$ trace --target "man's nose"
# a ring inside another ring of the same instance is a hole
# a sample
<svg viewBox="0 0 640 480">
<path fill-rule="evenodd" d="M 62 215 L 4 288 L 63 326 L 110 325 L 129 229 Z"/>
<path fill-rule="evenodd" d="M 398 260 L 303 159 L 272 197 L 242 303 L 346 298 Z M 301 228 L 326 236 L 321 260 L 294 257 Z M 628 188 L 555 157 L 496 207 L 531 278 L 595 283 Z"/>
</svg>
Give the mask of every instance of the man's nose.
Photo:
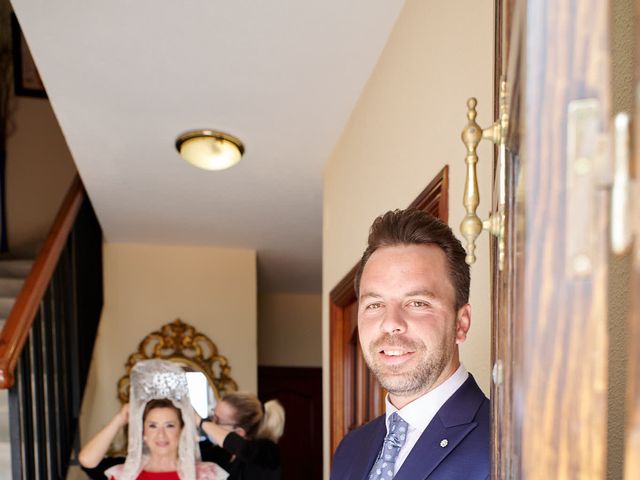
<svg viewBox="0 0 640 480">
<path fill-rule="evenodd" d="M 404 318 L 402 310 L 400 306 L 391 305 L 387 305 L 384 315 L 381 327 L 384 332 L 391 333 L 404 333 L 406 330 L 406 322 Z"/>
</svg>

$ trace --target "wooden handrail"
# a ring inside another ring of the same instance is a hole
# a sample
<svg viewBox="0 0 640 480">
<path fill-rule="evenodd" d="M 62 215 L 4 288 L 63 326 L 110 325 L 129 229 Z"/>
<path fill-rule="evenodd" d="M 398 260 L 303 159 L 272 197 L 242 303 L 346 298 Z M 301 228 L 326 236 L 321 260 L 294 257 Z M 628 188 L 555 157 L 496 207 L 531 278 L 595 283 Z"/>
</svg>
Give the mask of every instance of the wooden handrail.
<svg viewBox="0 0 640 480">
<path fill-rule="evenodd" d="M 15 368 L 30 330 L 36 314 L 50 281 L 84 198 L 84 189 L 80 178 L 76 175 L 69 189 L 48 235 L 34 262 L 33 266 L 13 307 L 0 334 L 0 389 L 8 389 L 13 385 Z"/>
</svg>

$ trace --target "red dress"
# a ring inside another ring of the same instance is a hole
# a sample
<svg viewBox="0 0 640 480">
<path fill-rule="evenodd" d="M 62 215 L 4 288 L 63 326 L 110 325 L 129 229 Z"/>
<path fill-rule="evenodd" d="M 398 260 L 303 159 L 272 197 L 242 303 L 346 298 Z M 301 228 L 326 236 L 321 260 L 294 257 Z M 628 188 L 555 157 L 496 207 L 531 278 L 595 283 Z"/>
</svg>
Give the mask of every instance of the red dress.
<svg viewBox="0 0 640 480">
<path fill-rule="evenodd" d="M 143 471 L 138 475 L 137 480 L 180 480 L 177 471 L 161 472 L 151 472 Z M 111 477 L 111 480 L 114 480 L 114 477 Z"/>
<path fill-rule="evenodd" d="M 195 462 L 195 476 L 196 480 L 222 480 L 228 478 L 228 473 L 219 466 L 213 463 L 207 462 Z M 136 480 L 181 480 L 177 472 L 178 471 L 158 472 L 151 472 L 143 470 L 138 476 Z M 110 480 L 114 480 L 121 475 L 124 465 L 120 464 L 112 467 L 105 471 L 105 475 L 109 476 Z"/>
</svg>

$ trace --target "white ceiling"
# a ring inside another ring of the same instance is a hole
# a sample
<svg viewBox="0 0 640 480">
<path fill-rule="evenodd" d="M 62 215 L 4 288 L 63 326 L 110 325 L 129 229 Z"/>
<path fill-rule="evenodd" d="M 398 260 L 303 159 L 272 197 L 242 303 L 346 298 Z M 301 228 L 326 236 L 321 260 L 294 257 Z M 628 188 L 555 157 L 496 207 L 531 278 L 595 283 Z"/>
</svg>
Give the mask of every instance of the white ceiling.
<svg viewBox="0 0 640 480">
<path fill-rule="evenodd" d="M 374 67 L 403 4 L 403 0 L 276 0 L 86 1 L 11 0 L 74 158 L 91 198 L 108 241 L 208 245 L 257 249 L 260 290 L 274 292 L 319 292 L 321 287 L 322 170 Z M 193 128 L 218 129 L 240 137 L 247 149 L 241 164 L 224 172 L 206 172 L 182 162 L 174 148 L 176 135 Z"/>
</svg>

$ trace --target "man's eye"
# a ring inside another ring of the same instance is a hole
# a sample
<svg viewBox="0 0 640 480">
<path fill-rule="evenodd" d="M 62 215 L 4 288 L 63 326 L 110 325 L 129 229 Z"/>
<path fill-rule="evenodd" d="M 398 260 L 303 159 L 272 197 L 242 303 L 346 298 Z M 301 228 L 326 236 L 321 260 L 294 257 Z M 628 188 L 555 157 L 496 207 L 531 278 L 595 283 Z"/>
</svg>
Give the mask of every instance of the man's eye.
<svg viewBox="0 0 640 480">
<path fill-rule="evenodd" d="M 378 309 L 382 306 L 381 305 L 380 303 L 373 303 L 366 306 L 367 311 L 368 310 L 373 310 Z"/>
<path fill-rule="evenodd" d="M 428 303 L 423 301 L 418 300 L 414 300 L 410 302 L 409 305 L 415 307 L 425 307 L 429 305 Z"/>
</svg>

